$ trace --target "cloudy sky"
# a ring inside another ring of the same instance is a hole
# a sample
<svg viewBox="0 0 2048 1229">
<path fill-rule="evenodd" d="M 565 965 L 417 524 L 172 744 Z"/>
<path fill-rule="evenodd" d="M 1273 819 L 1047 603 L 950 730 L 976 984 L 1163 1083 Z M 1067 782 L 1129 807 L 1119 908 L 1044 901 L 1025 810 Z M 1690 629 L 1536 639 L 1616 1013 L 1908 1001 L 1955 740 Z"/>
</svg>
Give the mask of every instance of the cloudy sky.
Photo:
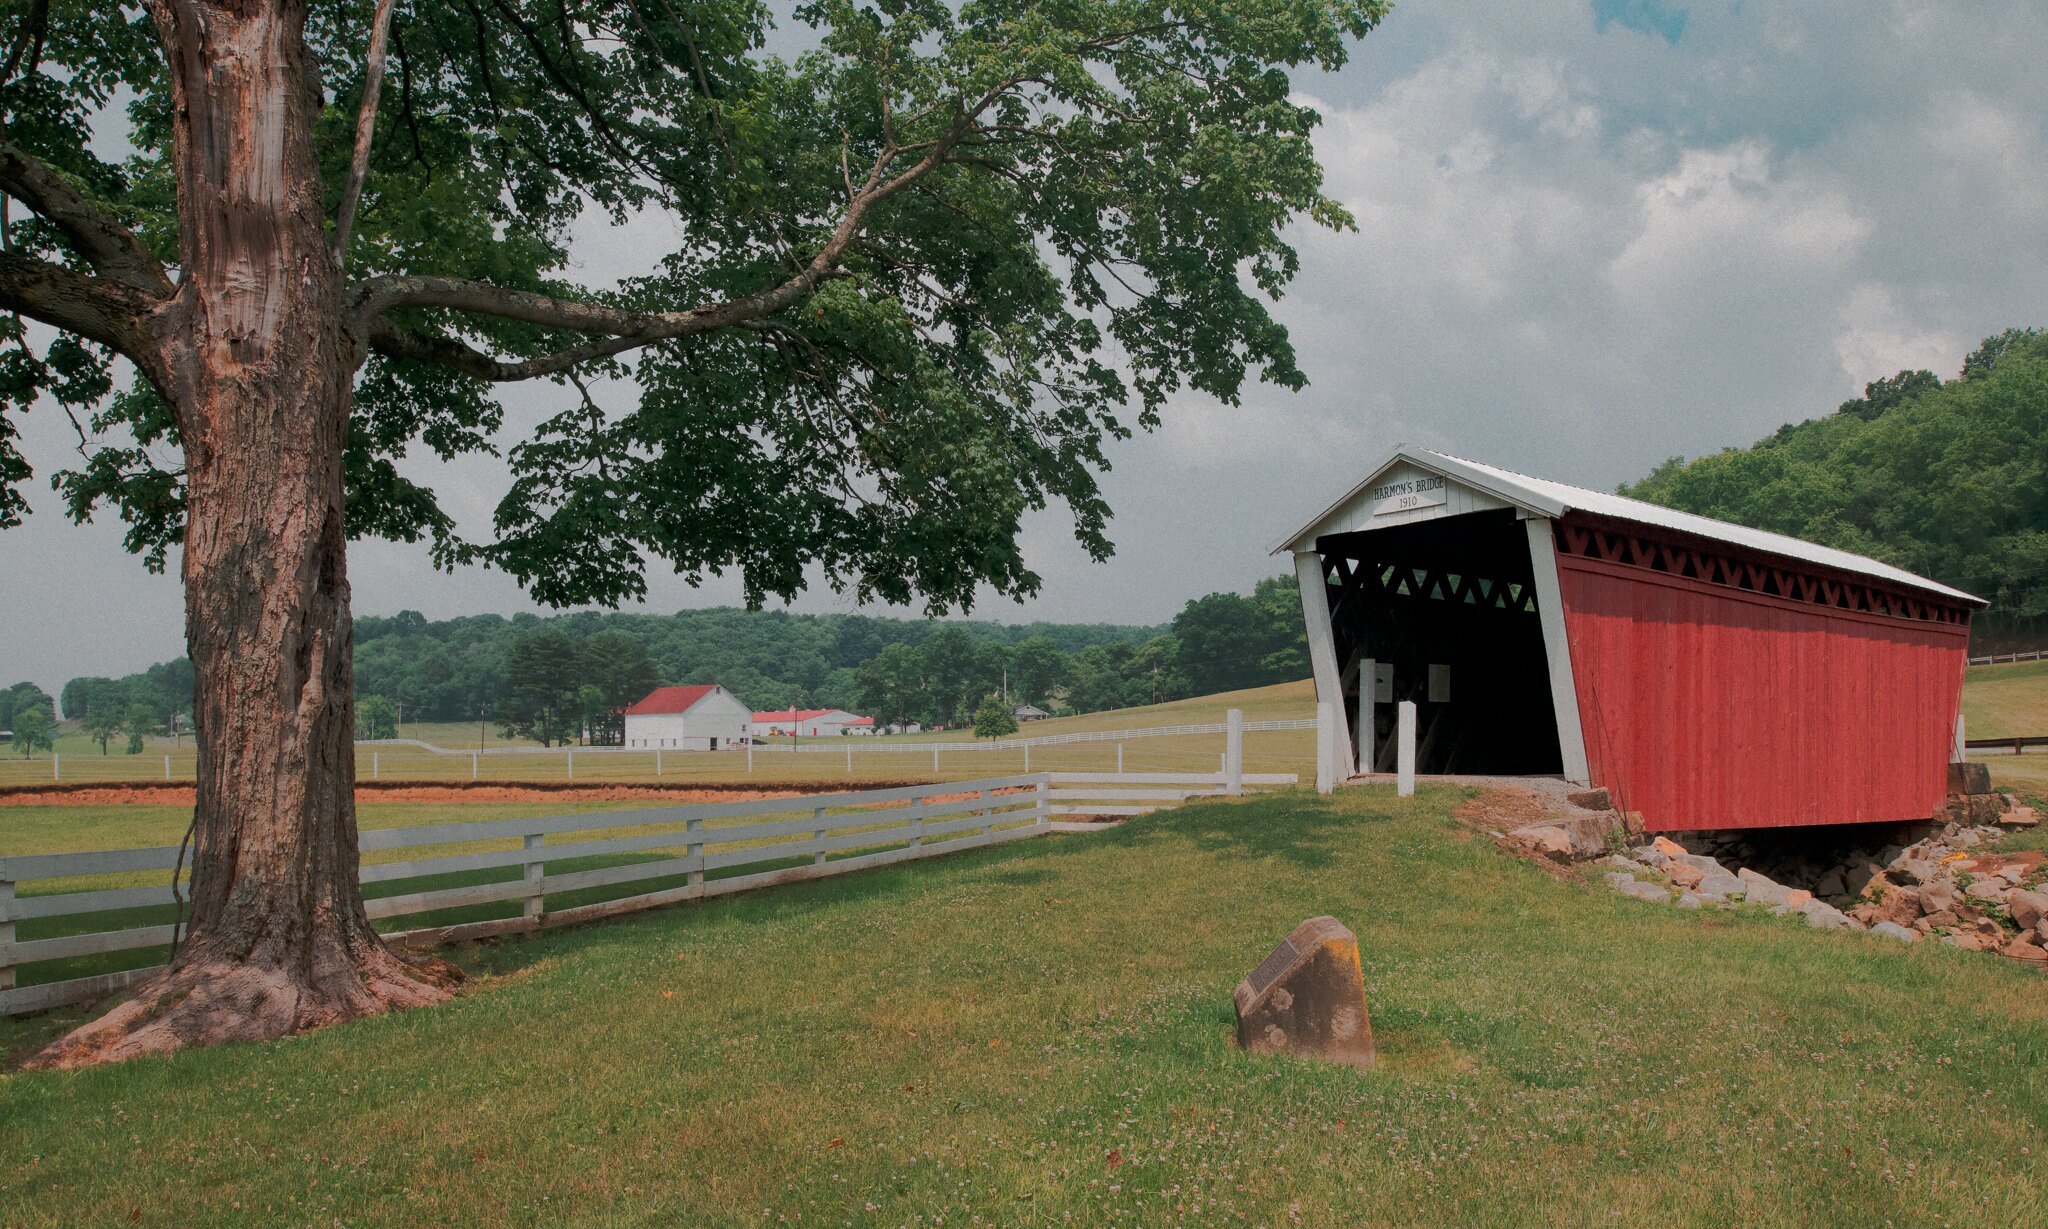
<svg viewBox="0 0 2048 1229">
<path fill-rule="evenodd" d="M 1312 385 L 1301 395 L 1254 387 L 1237 408 L 1190 396 L 1172 406 L 1160 431 L 1116 449 L 1107 482 L 1119 555 L 1105 566 L 1088 562 L 1057 510 L 1030 522 L 1027 549 L 1046 586 L 1032 604 L 984 603 L 978 618 L 1157 622 L 1200 593 L 1244 586 L 1279 569 L 1266 548 L 1393 443 L 1404 440 L 1600 488 L 1637 477 L 1662 459 L 1740 445 L 1855 394 L 1871 377 L 1923 366 L 1949 377 L 1978 338 L 2012 325 L 2048 325 L 2048 77 L 2037 60 L 2048 39 L 2048 7 L 2035 2 L 1561 0 L 1555 3 L 1407 0 L 1340 73 L 1298 82 L 1325 117 L 1318 142 L 1331 190 L 1358 218 L 1355 233 L 1300 232 L 1305 271 L 1281 307 Z M 41 515 L 0 536 L 0 684 L 29 677 L 53 692 L 74 674 L 121 674 L 182 652 L 182 602 L 174 576 L 150 576 L 119 548 L 119 525 L 70 526 L 39 479 L 31 495 Z M 361 542 L 351 556 L 358 614 L 417 609 L 433 617 L 533 608 L 512 582 L 494 572 L 435 573 L 421 549 Z M 441 484 L 447 505 L 467 526 L 482 526 L 504 480 L 489 462 L 413 467 Z M 578 254 L 591 278 L 618 276 L 664 234 L 593 234 Z M 25 423 L 31 459 L 44 474 L 74 455 L 63 416 L 45 411 Z M 737 585 L 655 579 L 649 610 L 735 603 Z M 552 386 L 514 391 L 514 419 L 530 421 L 562 394 Z M 795 603 L 801 611 L 851 608 L 824 591 Z"/>
</svg>

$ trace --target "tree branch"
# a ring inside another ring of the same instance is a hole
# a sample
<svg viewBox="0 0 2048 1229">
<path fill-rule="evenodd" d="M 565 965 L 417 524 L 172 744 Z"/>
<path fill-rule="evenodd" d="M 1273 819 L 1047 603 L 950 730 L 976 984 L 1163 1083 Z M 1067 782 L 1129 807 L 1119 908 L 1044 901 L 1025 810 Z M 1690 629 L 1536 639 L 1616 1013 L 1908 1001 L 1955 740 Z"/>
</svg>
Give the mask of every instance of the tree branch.
<svg viewBox="0 0 2048 1229">
<path fill-rule="evenodd" d="M 386 44 L 394 0 L 377 0 L 366 57 L 364 91 L 360 106 L 352 158 L 339 207 L 333 249 L 336 266 L 345 266 L 347 248 L 357 207 L 366 179 L 386 58 Z"/>
<path fill-rule="evenodd" d="M 175 290 L 161 262 L 105 207 L 81 194 L 46 164 L 10 142 L 0 138 L 0 190 L 20 200 L 57 227 L 96 271 L 129 287 L 164 298 Z"/>
<path fill-rule="evenodd" d="M 0 307 L 107 346 L 135 361 L 147 372 L 157 369 L 153 346 L 144 323 L 163 300 L 132 286 L 12 252 L 0 252 Z"/>
<path fill-rule="evenodd" d="M 873 206 L 917 182 L 943 162 L 972 129 L 974 117 L 999 94 L 994 89 L 974 109 L 963 109 L 943 136 L 909 147 L 885 146 L 824 244 L 801 270 L 775 286 L 738 299 L 673 312 L 635 312 L 524 291 L 512 290 L 461 277 L 388 275 L 368 279 L 353 288 L 354 312 L 381 353 L 446 365 L 493 381 L 511 381 L 561 373 L 583 362 L 665 340 L 709 332 L 773 315 L 806 297 L 822 282 L 842 275 L 838 261 L 860 232 L 862 219 Z M 409 308 L 440 308 L 605 336 L 554 354 L 519 360 L 499 360 L 452 339 L 423 337 L 384 323 L 387 312 Z M 912 148 L 924 153 L 911 167 L 887 178 L 890 164 Z"/>
</svg>

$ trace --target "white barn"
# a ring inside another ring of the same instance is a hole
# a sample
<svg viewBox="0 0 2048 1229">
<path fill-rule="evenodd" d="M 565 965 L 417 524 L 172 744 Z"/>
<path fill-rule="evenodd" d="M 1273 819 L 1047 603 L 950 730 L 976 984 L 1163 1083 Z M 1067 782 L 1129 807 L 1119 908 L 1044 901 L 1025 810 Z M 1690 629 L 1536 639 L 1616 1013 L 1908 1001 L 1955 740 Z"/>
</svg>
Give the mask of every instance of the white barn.
<svg viewBox="0 0 2048 1229">
<path fill-rule="evenodd" d="M 718 684 L 661 687 L 624 711 L 624 745 L 629 748 L 695 750 L 716 750 L 748 742 L 750 710 L 732 693 Z"/>
<path fill-rule="evenodd" d="M 756 737 L 777 736 L 826 737 L 845 735 L 871 735 L 874 731 L 874 718 L 857 715 L 836 709 L 782 709 L 751 713 L 751 731 Z"/>
</svg>

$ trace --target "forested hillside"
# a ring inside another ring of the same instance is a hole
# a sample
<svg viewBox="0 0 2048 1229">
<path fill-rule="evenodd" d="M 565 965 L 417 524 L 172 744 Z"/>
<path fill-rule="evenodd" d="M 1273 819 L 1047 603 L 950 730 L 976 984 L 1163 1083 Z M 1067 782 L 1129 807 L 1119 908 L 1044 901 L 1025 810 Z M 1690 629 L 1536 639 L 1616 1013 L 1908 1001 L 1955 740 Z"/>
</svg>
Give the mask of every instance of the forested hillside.
<svg viewBox="0 0 2048 1229">
<path fill-rule="evenodd" d="M 1977 622 L 1981 640 L 2001 645 L 2048 635 L 2048 330 L 2013 329 L 1989 339 L 1965 359 L 1958 377 L 1945 382 L 1930 371 L 1904 371 L 1868 384 L 1865 394 L 1824 417 L 1787 426 L 1757 444 L 1691 460 L 1672 459 L 1622 494 L 1871 555 L 1991 599 L 1994 608 Z"/>
<path fill-rule="evenodd" d="M 1262 581 L 1251 595 L 1217 593 L 1189 602 L 1169 626 L 899 620 L 855 615 L 807 615 L 722 608 L 658 615 L 586 612 L 551 617 L 480 615 L 432 622 L 415 612 L 356 620 L 356 684 L 359 734 L 387 737 L 399 721 L 474 721 L 483 715 L 510 732 L 548 742 L 571 736 L 606 742 L 619 734 L 612 714 L 658 684 L 721 682 L 757 710 L 793 706 L 846 708 L 883 719 L 957 724 L 984 698 L 997 692 L 1056 711 L 1097 711 L 1306 677 L 1307 667 L 1294 582 L 1285 577 Z M 191 673 L 183 659 L 123 679 L 75 678 L 61 692 L 63 716 L 83 720 L 96 710 L 145 702 L 164 720 L 189 708 Z"/>
</svg>

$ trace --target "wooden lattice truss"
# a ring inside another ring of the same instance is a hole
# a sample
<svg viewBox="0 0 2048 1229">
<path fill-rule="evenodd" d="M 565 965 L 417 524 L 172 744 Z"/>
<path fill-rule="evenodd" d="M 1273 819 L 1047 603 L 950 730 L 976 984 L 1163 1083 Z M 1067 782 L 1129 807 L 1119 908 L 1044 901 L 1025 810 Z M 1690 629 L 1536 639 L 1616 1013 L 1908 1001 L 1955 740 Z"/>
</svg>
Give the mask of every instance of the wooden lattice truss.
<svg viewBox="0 0 2048 1229">
<path fill-rule="evenodd" d="M 1962 605 L 1859 577 L 1784 566 L 1765 557 L 1751 557 L 1725 545 L 1666 533 L 1640 525 L 1574 517 L 1553 522 L 1558 555 L 1590 559 L 1812 605 L 1882 617 L 1949 624 L 1967 623 L 1970 613 Z"/>
</svg>

